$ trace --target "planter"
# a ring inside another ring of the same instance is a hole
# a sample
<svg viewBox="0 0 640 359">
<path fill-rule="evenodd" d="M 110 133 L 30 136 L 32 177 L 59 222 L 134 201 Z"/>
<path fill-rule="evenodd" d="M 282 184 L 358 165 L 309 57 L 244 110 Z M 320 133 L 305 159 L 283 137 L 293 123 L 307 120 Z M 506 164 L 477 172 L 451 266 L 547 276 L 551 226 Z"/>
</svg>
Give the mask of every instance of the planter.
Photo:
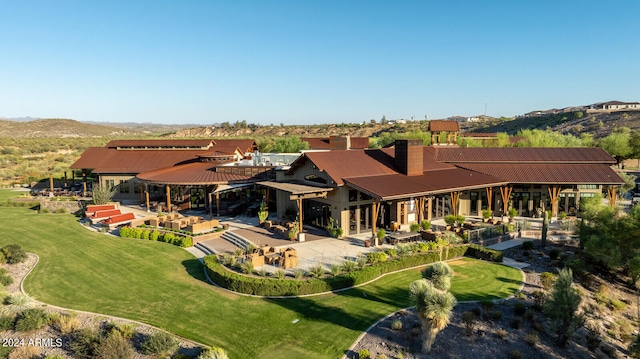
<svg viewBox="0 0 640 359">
<path fill-rule="evenodd" d="M 369 239 L 365 239 L 364 242 L 364 246 L 367 247 L 371 247 L 371 240 Z"/>
</svg>

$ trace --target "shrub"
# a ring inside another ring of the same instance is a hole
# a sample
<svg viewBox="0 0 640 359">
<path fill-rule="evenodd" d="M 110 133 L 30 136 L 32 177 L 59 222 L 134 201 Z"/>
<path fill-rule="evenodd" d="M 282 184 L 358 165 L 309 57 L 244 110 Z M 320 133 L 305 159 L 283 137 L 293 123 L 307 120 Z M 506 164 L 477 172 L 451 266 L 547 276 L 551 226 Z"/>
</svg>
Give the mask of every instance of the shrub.
<svg viewBox="0 0 640 359">
<path fill-rule="evenodd" d="M 285 271 L 282 269 L 278 269 L 274 272 L 274 276 L 278 279 L 283 280 L 285 277 Z"/>
<path fill-rule="evenodd" d="M 446 215 L 444 218 L 445 223 L 450 226 L 454 224 L 456 221 L 456 216 L 454 215 Z"/>
<path fill-rule="evenodd" d="M 13 279 L 8 273 L 7 269 L 3 268 L 0 268 L 0 284 L 4 285 L 2 286 L 7 286 L 13 283 Z"/>
<path fill-rule="evenodd" d="M 534 247 L 534 242 L 532 241 L 524 241 L 522 244 L 522 249 L 525 250 L 532 250 Z"/>
<path fill-rule="evenodd" d="M 11 244 L 4 246 L 1 250 L 4 255 L 6 259 L 6 263 L 11 264 L 21 263 L 26 260 L 27 256 L 23 248 L 18 244 Z"/>
<path fill-rule="evenodd" d="M 388 248 L 384 251 L 387 255 L 387 256 L 392 258 L 397 257 L 398 253 L 398 252 L 396 248 Z"/>
<path fill-rule="evenodd" d="M 516 349 L 509 351 L 508 358 L 511 359 L 522 359 L 522 353 L 518 350 L 514 350 Z"/>
<path fill-rule="evenodd" d="M 540 311 L 543 307 L 547 298 L 547 296 L 545 292 L 541 291 L 535 291 L 530 295 L 532 295 L 534 302 L 534 307 Z"/>
<path fill-rule="evenodd" d="M 198 359 L 229 359 L 227 353 L 221 348 L 216 347 L 212 347 L 204 351 L 202 351 L 198 357 Z"/>
<path fill-rule="evenodd" d="M 414 222 L 410 224 L 410 231 L 413 232 L 418 232 L 420 228 L 420 224 L 416 223 L 418 222 Z"/>
<path fill-rule="evenodd" d="M 179 342 L 171 335 L 165 332 L 157 332 L 150 335 L 142 342 L 140 346 L 141 350 L 144 354 L 151 355 L 157 355 L 165 357 L 169 357 L 177 350 L 179 346 Z"/>
<path fill-rule="evenodd" d="M 401 330 L 403 326 L 402 323 L 402 321 L 398 319 L 394 320 L 393 320 L 391 324 L 391 329 L 394 330 Z"/>
<path fill-rule="evenodd" d="M 465 328 L 465 332 L 467 336 L 472 336 L 473 334 L 474 326 L 476 318 L 476 314 L 470 311 L 467 311 L 462 313 L 462 321 L 464 322 Z"/>
<path fill-rule="evenodd" d="M 493 321 L 500 321 L 502 319 L 503 313 L 500 311 L 492 311 L 491 313 L 491 317 Z"/>
<path fill-rule="evenodd" d="M 626 308 L 627 304 L 621 301 L 622 300 L 615 299 L 611 299 L 609 302 L 608 306 L 612 309 L 616 311 L 624 311 Z"/>
<path fill-rule="evenodd" d="M 24 344 L 26 345 L 15 347 L 14 349 L 9 355 L 9 359 L 30 359 L 39 358 L 41 353 L 41 348 L 36 346 L 31 346 Z"/>
<path fill-rule="evenodd" d="M 64 359 L 66 358 L 60 355 L 49 354 L 51 355 L 47 355 L 44 359 Z"/>
<path fill-rule="evenodd" d="M 67 213 L 67 210 L 63 207 L 59 207 L 61 208 L 57 208 L 55 211 L 56 214 L 63 214 Z"/>
<path fill-rule="evenodd" d="M 477 245 L 473 244 L 469 244 L 465 253 L 465 256 L 471 257 L 484 260 L 501 263 L 503 260 L 503 252 L 498 250 L 494 250 Z"/>
<path fill-rule="evenodd" d="M 498 331 L 497 329 L 496 335 L 500 338 L 504 340 L 506 338 L 507 332 L 505 329 L 499 329 Z"/>
<path fill-rule="evenodd" d="M 535 332 L 530 332 L 525 338 L 525 340 L 529 345 L 534 346 L 540 342 L 540 340 L 538 334 Z"/>
<path fill-rule="evenodd" d="M 311 277 L 316 278 L 320 278 L 325 272 L 325 271 L 321 263 L 310 268 L 309 273 Z"/>
<path fill-rule="evenodd" d="M 544 288 L 549 291 L 553 286 L 557 278 L 558 277 L 554 274 L 550 272 L 544 272 L 540 274 L 540 279 Z"/>
<path fill-rule="evenodd" d="M 330 273 L 335 277 L 339 275 L 341 271 L 341 267 L 338 265 L 334 264 L 330 266 Z"/>
<path fill-rule="evenodd" d="M 100 341 L 95 350 L 95 359 L 112 359 L 131 358 L 135 356 L 135 351 L 129 341 L 116 333 L 113 333 Z"/>
<path fill-rule="evenodd" d="M 371 263 L 372 264 L 384 262 L 388 259 L 386 253 L 382 252 L 370 252 L 366 254 L 367 263 Z"/>
<path fill-rule="evenodd" d="M 367 349 L 363 349 L 358 352 L 358 359 L 370 359 L 370 353 Z"/>
<path fill-rule="evenodd" d="M 295 279 L 299 280 L 302 279 L 302 278 L 304 274 L 304 270 L 303 270 L 299 268 L 295 268 L 293 271 L 293 275 Z"/>
<path fill-rule="evenodd" d="M 514 305 L 514 312 L 516 315 L 521 316 L 525 314 L 526 310 L 526 306 L 524 303 L 520 302 L 516 302 Z"/>
<path fill-rule="evenodd" d="M 561 252 L 559 249 L 551 249 L 549 252 L 549 256 L 551 260 L 555 260 L 559 259 Z"/>
<path fill-rule="evenodd" d="M 39 308 L 31 308 L 33 309 L 28 309 L 19 314 L 17 318 L 15 323 L 15 327 L 16 331 L 26 332 L 36 330 L 41 328 L 49 322 L 47 313 L 43 310 Z"/>
<path fill-rule="evenodd" d="M 69 342 L 69 350 L 74 354 L 74 358 L 85 359 L 89 359 L 93 357 L 99 342 L 96 335 L 94 331 L 90 329 L 81 329 L 71 334 L 71 339 Z"/>
<path fill-rule="evenodd" d="M 18 313 L 33 307 L 34 303 L 33 298 L 25 294 L 20 293 L 16 294 L 6 297 L 4 302 L 7 306 L 3 309 L 11 313 Z"/>
<path fill-rule="evenodd" d="M 12 315 L 3 315 L 1 316 L 0 317 L 0 331 L 3 331 L 13 329 L 16 317 Z"/>
<path fill-rule="evenodd" d="M 349 273 L 354 272 L 357 268 L 357 264 L 355 261 L 347 260 L 348 261 L 344 261 L 342 265 L 342 271 Z"/>
<path fill-rule="evenodd" d="M 640 335 L 636 335 L 628 350 L 631 357 L 634 358 L 640 358 Z"/>
<path fill-rule="evenodd" d="M 424 231 L 428 231 L 431 227 L 431 222 L 428 220 L 422 220 L 420 224 L 421 229 Z"/>
<path fill-rule="evenodd" d="M 248 260 L 246 260 L 243 264 L 242 262 L 241 269 L 242 273 L 248 274 L 252 274 L 254 270 L 254 266 L 252 261 Z"/>
</svg>

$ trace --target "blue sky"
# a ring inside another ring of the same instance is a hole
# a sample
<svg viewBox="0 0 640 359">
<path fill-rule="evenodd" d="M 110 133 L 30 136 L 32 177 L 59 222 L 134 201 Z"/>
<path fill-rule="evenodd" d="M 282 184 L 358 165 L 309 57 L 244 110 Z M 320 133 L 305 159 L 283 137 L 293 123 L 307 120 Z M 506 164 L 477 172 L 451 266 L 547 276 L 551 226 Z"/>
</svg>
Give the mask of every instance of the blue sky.
<svg viewBox="0 0 640 359">
<path fill-rule="evenodd" d="M 211 124 L 224 121 L 269 124 L 353 123 L 378 119 L 443 118 L 455 115 L 471 116 L 485 113 L 492 116 L 513 116 L 533 110 L 578 105 L 611 100 L 640 101 L 639 1 L 427 1 L 300 1 L 22 1 L 0 0 L 0 118 L 26 117 L 69 118 L 82 121 L 181 123 Z"/>
</svg>

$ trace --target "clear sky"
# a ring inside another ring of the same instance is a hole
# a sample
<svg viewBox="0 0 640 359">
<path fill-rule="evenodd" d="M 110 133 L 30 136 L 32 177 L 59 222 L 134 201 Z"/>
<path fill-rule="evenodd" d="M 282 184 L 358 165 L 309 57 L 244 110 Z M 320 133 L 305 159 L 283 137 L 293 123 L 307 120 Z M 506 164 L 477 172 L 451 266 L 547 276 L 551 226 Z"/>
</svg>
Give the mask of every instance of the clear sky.
<svg viewBox="0 0 640 359">
<path fill-rule="evenodd" d="M 640 1 L 558 1 L 426 0 L 418 1 L 388 0 L 196 1 L 130 0 L 124 1 L 0 0 L 0 118 L 26 117 L 67 118 L 83 121 L 182 123 L 208 124 L 240 121 L 261 124 L 353 123 L 383 118 L 428 119 L 485 114 L 493 116 L 512 116 L 535 110 L 613 100 L 640 101 Z"/>
</svg>

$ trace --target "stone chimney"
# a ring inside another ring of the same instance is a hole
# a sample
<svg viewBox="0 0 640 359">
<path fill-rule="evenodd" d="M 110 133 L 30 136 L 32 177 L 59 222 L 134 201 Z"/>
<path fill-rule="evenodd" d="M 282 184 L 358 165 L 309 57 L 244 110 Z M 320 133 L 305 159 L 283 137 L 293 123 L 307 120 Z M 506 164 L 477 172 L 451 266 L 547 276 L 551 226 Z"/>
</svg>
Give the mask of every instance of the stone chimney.
<svg viewBox="0 0 640 359">
<path fill-rule="evenodd" d="M 350 136 L 348 135 L 346 136 L 330 136 L 330 150 L 349 150 L 351 146 L 350 140 Z"/>
<path fill-rule="evenodd" d="M 423 174 L 423 140 L 409 139 L 411 140 L 395 140 L 395 164 L 398 171 L 408 176 L 415 176 Z"/>
</svg>

